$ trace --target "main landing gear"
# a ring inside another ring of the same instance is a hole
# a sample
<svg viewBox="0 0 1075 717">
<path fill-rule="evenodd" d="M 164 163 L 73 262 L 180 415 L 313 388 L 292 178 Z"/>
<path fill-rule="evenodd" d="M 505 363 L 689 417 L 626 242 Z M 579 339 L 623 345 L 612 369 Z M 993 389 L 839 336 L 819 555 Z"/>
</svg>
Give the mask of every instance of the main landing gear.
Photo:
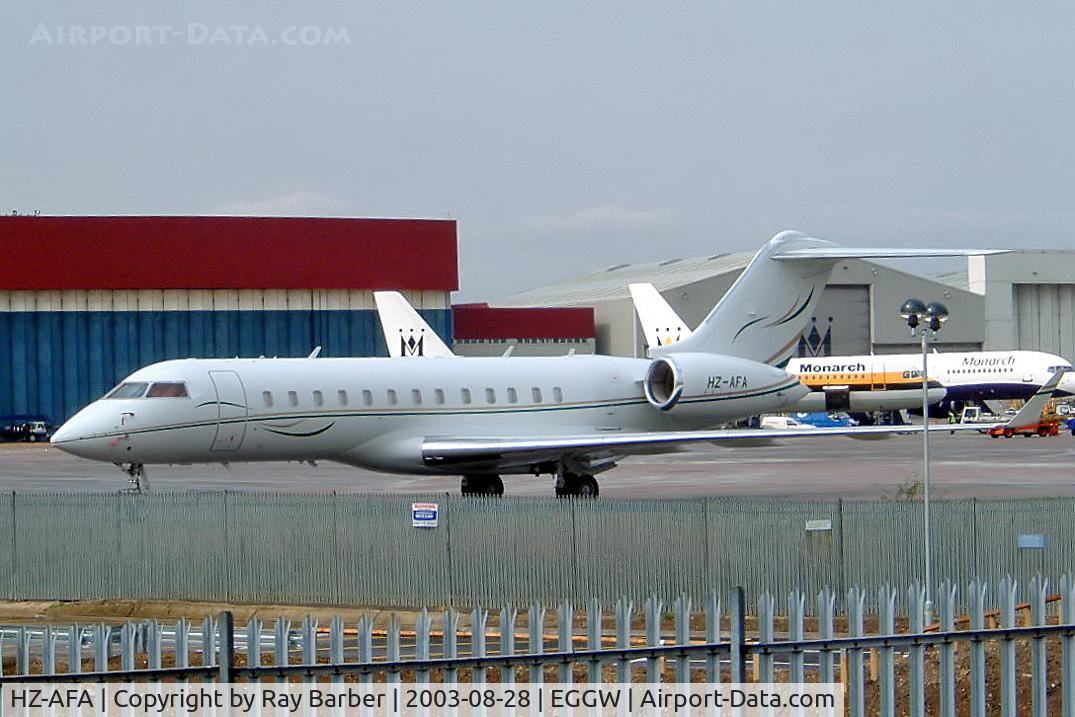
<svg viewBox="0 0 1075 717">
<path fill-rule="evenodd" d="M 594 476 L 590 475 L 566 472 L 556 478 L 555 492 L 557 497 L 568 497 L 572 496 L 584 498 L 597 498 L 599 494 L 599 486 Z"/>
<path fill-rule="evenodd" d="M 461 480 L 461 495 L 468 496 L 484 495 L 491 496 L 502 496 L 504 492 L 504 485 L 500 476 L 496 474 L 472 474 L 468 475 L 464 475 Z"/>
<path fill-rule="evenodd" d="M 129 479 L 128 485 L 124 492 L 130 493 L 141 494 L 147 492 L 149 488 L 149 484 L 143 464 L 139 463 L 120 464 L 121 469 L 128 475 Z"/>
</svg>

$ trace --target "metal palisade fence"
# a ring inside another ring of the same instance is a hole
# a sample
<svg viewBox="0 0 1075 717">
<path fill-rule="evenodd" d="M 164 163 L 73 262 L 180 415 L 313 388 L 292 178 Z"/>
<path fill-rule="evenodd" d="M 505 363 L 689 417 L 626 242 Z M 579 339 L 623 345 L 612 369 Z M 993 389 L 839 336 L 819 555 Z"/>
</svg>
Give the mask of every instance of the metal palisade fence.
<svg viewBox="0 0 1075 717">
<path fill-rule="evenodd" d="M 508 604 L 497 612 L 481 608 L 392 614 L 377 622 L 367 614 L 350 623 L 337 616 L 321 626 L 316 619 L 234 622 L 231 612 L 196 623 L 127 622 L 121 625 L 21 626 L 0 630 L 0 682 L 183 679 L 226 682 L 293 679 L 370 682 L 571 682 L 844 683 L 849 714 L 1016 714 L 1017 706 L 1029 704 L 1032 714 L 1075 714 L 1075 581 L 1065 575 L 1054 595 L 1049 580 L 1035 577 L 1025 588 L 1008 577 L 993 586 L 976 580 L 961 587 L 946 581 L 937 588 L 937 621 L 928 619 L 925 591 L 917 583 L 902 591 L 885 585 L 871 595 L 880 611 L 867 611 L 868 593 L 854 586 L 841 598 L 847 609 L 838 611 L 838 596 L 829 589 L 810 594 L 795 590 L 779 597 L 765 590 L 752 602 L 736 589 L 727 605 L 713 592 L 697 603 L 684 593 L 669 604 L 654 596 L 638 605 L 622 596 L 607 610 L 597 598 L 577 609 L 569 600 L 548 609 L 537 602 L 522 611 Z M 971 607 L 965 614 L 957 609 L 957 595 L 964 592 Z M 895 606 L 901 593 L 910 607 L 902 612 Z M 995 611 L 985 607 L 990 594 L 1001 607 Z M 817 618 L 807 618 L 807 605 L 813 603 Z"/>
<path fill-rule="evenodd" d="M 465 498 L 453 495 L 266 494 L 189 492 L 141 495 L 14 493 L 0 494 L 0 597 L 15 599 L 175 599 L 231 602 L 398 606 L 556 603 L 566 598 L 578 603 L 596 598 L 607 606 L 624 595 L 638 602 L 655 595 L 670 603 L 683 593 L 700 602 L 714 589 L 726 603 L 734 586 L 742 586 L 752 601 L 766 588 L 779 595 L 797 589 L 812 594 L 828 587 L 841 597 L 854 585 L 907 584 L 922 577 L 922 504 L 902 501 L 816 502 L 758 499 L 587 500 L 542 498 Z M 1063 574 L 1075 568 L 1075 498 L 937 501 L 934 508 L 934 576 L 963 585 L 976 578 L 993 585 L 1008 574 L 1025 584 L 1036 574 Z M 437 504 L 436 527 L 415 527 L 411 507 L 416 500 Z M 896 605 L 905 607 L 906 595 L 899 593 Z M 880 608 L 872 596 L 867 608 Z"/>
</svg>

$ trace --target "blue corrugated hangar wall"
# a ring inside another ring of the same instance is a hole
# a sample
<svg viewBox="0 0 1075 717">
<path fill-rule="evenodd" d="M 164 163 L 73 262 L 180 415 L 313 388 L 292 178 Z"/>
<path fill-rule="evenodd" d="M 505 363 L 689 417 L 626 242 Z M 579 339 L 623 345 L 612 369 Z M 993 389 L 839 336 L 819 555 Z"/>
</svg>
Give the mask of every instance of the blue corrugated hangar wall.
<svg viewBox="0 0 1075 717">
<path fill-rule="evenodd" d="M 130 373 L 147 364 L 174 358 L 253 357 L 262 356 L 299 357 L 308 355 L 315 346 L 322 346 L 322 357 L 387 356 L 385 341 L 374 309 L 205 310 L 4 310 L 0 310 L 0 414 L 42 414 L 59 423 L 96 399 Z M 427 309 L 419 312 L 450 346 L 452 332 L 451 309 Z"/>
</svg>

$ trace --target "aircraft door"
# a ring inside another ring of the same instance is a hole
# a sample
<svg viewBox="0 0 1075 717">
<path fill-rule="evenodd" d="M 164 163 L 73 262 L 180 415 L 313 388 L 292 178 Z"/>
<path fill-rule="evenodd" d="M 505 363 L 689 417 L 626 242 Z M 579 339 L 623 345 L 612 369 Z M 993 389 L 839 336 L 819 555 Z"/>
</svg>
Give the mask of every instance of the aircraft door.
<svg viewBox="0 0 1075 717">
<path fill-rule="evenodd" d="M 887 384 L 884 371 L 884 363 L 872 363 L 872 369 L 871 390 L 884 390 L 887 388 Z"/>
<path fill-rule="evenodd" d="M 231 452 L 239 450 L 245 434 L 248 409 L 244 387 L 237 373 L 233 371 L 209 371 L 216 392 L 218 409 L 218 422 L 217 429 L 210 451 Z"/>
</svg>

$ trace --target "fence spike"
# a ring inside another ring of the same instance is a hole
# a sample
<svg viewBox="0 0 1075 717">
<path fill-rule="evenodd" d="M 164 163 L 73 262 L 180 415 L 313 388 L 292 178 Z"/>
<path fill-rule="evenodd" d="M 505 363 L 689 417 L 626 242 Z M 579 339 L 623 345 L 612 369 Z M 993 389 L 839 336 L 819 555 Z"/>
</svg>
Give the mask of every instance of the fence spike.
<svg viewBox="0 0 1075 717">
<path fill-rule="evenodd" d="M 1036 717 L 1045 717 L 1048 710 L 1048 677 L 1047 673 L 1048 669 L 1046 650 L 1046 641 L 1040 637 L 1033 637 L 1031 641 L 1031 674 L 1032 714 Z M 1034 625 L 1039 626 L 1048 624 L 1047 603 L 1049 580 L 1040 574 L 1031 580 L 1030 588 L 1031 594 L 1031 618 Z"/>
<path fill-rule="evenodd" d="M 690 623 L 692 604 L 690 597 L 685 593 L 681 593 L 674 602 L 673 609 L 675 620 L 675 628 L 676 644 L 681 645 L 689 645 L 691 636 L 691 627 Z M 676 681 L 680 683 L 690 683 L 690 657 L 681 654 L 676 661 Z"/>
<path fill-rule="evenodd" d="M 1018 682 L 1016 678 L 1018 668 L 1016 660 L 1015 641 L 1011 639 L 1002 639 L 1000 650 L 1001 658 L 1000 690 L 1001 696 L 1001 711 L 1002 717 L 1016 717 Z M 1016 627 L 1016 608 L 1018 584 L 1009 574 L 1000 583 L 998 596 L 1000 603 L 1002 627 Z"/>
<path fill-rule="evenodd" d="M 986 659 L 984 642 L 979 640 L 971 643 L 970 648 L 970 677 L 971 711 L 972 717 L 986 717 L 988 706 L 986 700 Z M 985 583 L 975 579 L 968 584 L 967 593 L 970 603 L 971 628 L 975 630 L 981 630 L 986 628 L 985 620 L 986 616 L 985 603 L 987 588 Z"/>
<path fill-rule="evenodd" d="M 956 713 L 955 696 L 956 689 L 955 664 L 955 648 L 953 642 L 942 642 L 938 648 L 940 667 L 940 708 L 942 717 L 954 717 Z M 956 598 L 958 587 L 946 578 L 940 585 L 938 597 L 940 618 L 939 628 L 941 632 L 950 632 L 954 630 L 954 624 L 956 605 Z"/>
<path fill-rule="evenodd" d="M 713 589 L 708 594 L 705 606 L 706 642 L 710 644 L 715 644 L 721 642 L 721 602 L 717 590 Z M 715 650 L 706 655 L 706 680 L 711 683 L 721 683 L 720 659 L 719 655 Z"/>
<path fill-rule="evenodd" d="M 444 644 L 444 656 L 447 658 L 453 658 L 457 657 L 458 620 L 458 614 L 454 608 L 449 607 L 444 611 L 443 618 Z M 445 670 L 445 683 L 453 683 L 457 681 L 457 671 L 453 668 L 449 668 Z"/>
<path fill-rule="evenodd" d="M 587 612 L 587 648 L 592 651 L 602 650 L 602 608 L 601 603 L 596 597 L 589 601 Z M 601 659 L 595 657 L 589 661 L 587 668 L 589 682 L 596 683 L 601 682 Z"/>
<path fill-rule="evenodd" d="M 477 657 L 485 657 L 487 653 L 487 635 L 488 611 L 483 609 L 479 606 L 474 608 L 471 615 L 472 639 L 472 653 Z M 476 667 L 473 672 L 473 681 L 480 684 L 486 682 L 487 672 L 484 667 Z"/>
<path fill-rule="evenodd" d="M 887 715 L 895 714 L 895 684 L 894 651 L 891 647 L 879 648 L 879 684 L 881 713 Z M 879 623 L 879 633 L 887 635 L 895 634 L 895 614 L 896 590 L 886 583 L 880 589 L 878 598 L 880 606 Z"/>
<path fill-rule="evenodd" d="M 630 647 L 631 637 L 631 623 L 633 608 L 633 603 L 625 596 L 621 596 L 616 603 L 616 643 L 618 648 L 623 649 Z M 617 660 L 616 665 L 617 681 L 623 683 L 631 681 L 631 666 L 626 660 Z"/>
<path fill-rule="evenodd" d="M 1069 636 L 1061 638 L 1062 650 L 1062 674 L 1060 679 L 1062 686 L 1063 717 L 1075 717 L 1075 636 Z M 1061 579 L 1061 618 L 1067 625 L 1075 624 L 1075 576 L 1069 573 Z"/>
<path fill-rule="evenodd" d="M 67 673 L 78 673 L 83 671 L 82 662 L 82 629 L 76 624 L 70 624 L 67 629 Z M 0 675 L 2 675 L 2 668 L 0 668 Z M 2 654 L 2 649 L 0 649 L 0 654 Z"/>
<path fill-rule="evenodd" d="M 358 664 L 367 665 L 373 662 L 372 634 L 373 630 L 373 622 L 368 615 L 364 614 L 359 619 L 357 628 L 358 632 L 358 641 L 357 650 Z M 359 678 L 361 684 L 365 686 L 372 684 L 373 678 L 371 671 L 362 671 Z M 447 632 L 444 639 L 447 640 Z"/>
<path fill-rule="evenodd" d="M 774 625 L 775 598 L 767 589 L 761 593 L 757 600 L 758 641 L 763 644 L 773 642 L 775 638 Z M 754 679 L 765 682 L 774 682 L 774 657 L 772 652 L 755 656 L 754 668 L 755 672 Z"/>
<path fill-rule="evenodd" d="M 175 662 L 177 667 L 185 668 L 189 666 L 190 649 L 189 648 L 189 632 L 190 628 L 189 621 L 185 618 L 181 618 L 176 622 L 174 638 Z"/>
<path fill-rule="evenodd" d="M 652 595 L 645 603 L 647 644 L 652 647 L 660 646 L 663 642 L 661 638 L 661 622 L 663 603 L 656 595 Z M 649 658 L 646 662 L 647 681 L 651 683 L 657 683 L 662 681 L 661 668 L 662 661 L 656 658 Z"/>
<path fill-rule="evenodd" d="M 825 586 L 817 595 L 818 611 L 818 639 L 833 639 L 835 632 L 835 612 L 836 596 L 834 591 L 829 586 Z M 835 682 L 835 652 L 826 650 L 820 653 L 819 660 L 820 681 L 830 683 Z"/>
<path fill-rule="evenodd" d="M 857 649 L 851 649 L 848 658 L 848 675 L 844 678 L 847 685 L 848 704 L 851 717 L 862 717 L 865 713 L 865 695 L 863 650 Z M 864 621 L 863 616 L 865 597 L 865 592 L 857 586 L 853 586 L 848 592 L 848 634 L 853 637 L 862 636 L 864 632 Z"/>
<path fill-rule="evenodd" d="M 909 710 L 911 717 L 925 717 L 925 648 L 921 645 L 914 645 L 909 649 L 910 661 L 910 669 Z M 925 626 L 925 589 L 916 579 L 908 592 L 909 626 L 912 634 L 923 634 Z"/>
<path fill-rule="evenodd" d="M 331 664 L 338 665 L 342 665 L 346 663 L 345 654 L 345 645 L 344 622 L 342 618 L 339 614 L 335 614 L 332 619 L 329 627 L 330 643 L 329 648 Z M 343 684 L 343 674 L 333 674 L 331 681 L 334 684 Z"/>
<path fill-rule="evenodd" d="M 788 595 L 788 618 L 789 640 L 800 641 L 804 639 L 805 632 L 804 625 L 805 601 L 805 594 L 798 590 L 792 590 Z M 789 658 L 790 679 L 794 682 L 805 682 L 805 673 L 804 656 L 801 651 L 793 651 Z"/>
<path fill-rule="evenodd" d="M 431 656 L 431 639 L 432 617 L 427 609 L 423 608 L 416 619 L 416 658 L 420 661 L 429 660 Z M 430 680 L 430 670 L 423 668 L 416 671 L 416 681 L 421 684 L 428 684 Z"/>
<path fill-rule="evenodd" d="M 518 615 L 516 608 L 509 606 L 504 606 L 500 613 L 500 622 L 501 636 L 500 651 L 502 655 L 514 655 L 516 650 L 515 641 L 516 624 Z M 500 676 L 501 683 L 508 684 L 515 684 L 515 669 L 510 667 L 503 667 Z"/>
</svg>

